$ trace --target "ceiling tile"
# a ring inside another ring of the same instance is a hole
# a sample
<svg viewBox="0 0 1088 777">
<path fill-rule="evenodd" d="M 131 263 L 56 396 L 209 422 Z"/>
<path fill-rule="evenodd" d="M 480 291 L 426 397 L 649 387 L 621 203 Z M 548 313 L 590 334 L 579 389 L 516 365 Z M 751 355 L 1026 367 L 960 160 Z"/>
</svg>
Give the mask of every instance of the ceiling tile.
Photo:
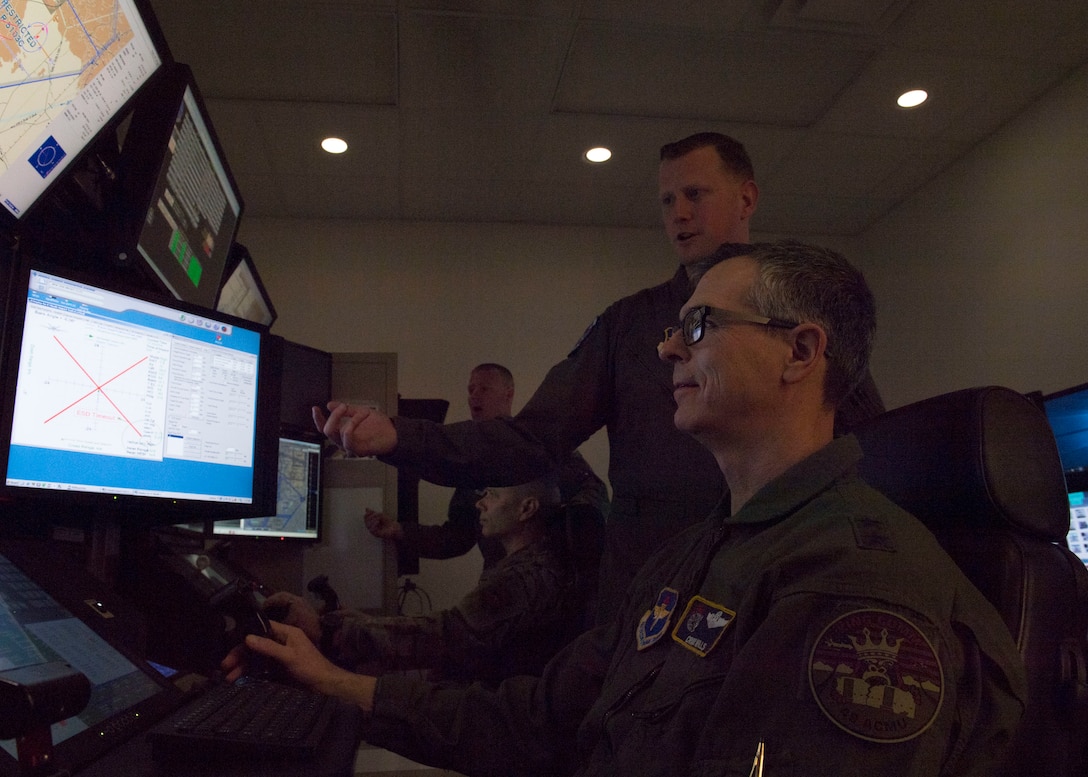
<svg viewBox="0 0 1088 777">
<path fill-rule="evenodd" d="M 761 35 L 725 36 L 673 30 L 632 29 L 598 24 L 580 25 L 562 74 L 555 100 L 555 110 L 651 117 L 666 117 L 806 126 L 815 122 L 841 89 L 855 78 L 872 54 L 865 46 L 836 38 L 832 45 L 806 34 L 782 33 Z"/>
<path fill-rule="evenodd" d="M 742 140 L 753 159 L 762 196 L 752 228 L 774 234 L 857 234 L 1088 62 L 1088 3 L 1079 0 L 755 0 L 354 0 L 151 0 L 175 56 L 193 68 L 233 172 L 242 187 L 247 217 L 460 220 L 658 227 L 657 166 L 659 146 L 697 131 L 716 130 Z M 922 84 L 933 94 L 919 111 L 901 111 L 892 102 L 900 90 Z M 317 149 L 320 138 L 333 132 L 349 140 L 349 153 L 334 158 Z M 590 166 L 580 156 L 590 144 L 608 144 L 615 156 L 604 166 Z"/>
<path fill-rule="evenodd" d="M 549 105 L 554 85 L 569 38 L 570 23 L 518 18 L 444 15 L 413 12 L 403 18 L 401 28 L 401 86 L 400 105 L 407 109 L 450 107 L 461 109 L 546 111 Z"/>
</svg>

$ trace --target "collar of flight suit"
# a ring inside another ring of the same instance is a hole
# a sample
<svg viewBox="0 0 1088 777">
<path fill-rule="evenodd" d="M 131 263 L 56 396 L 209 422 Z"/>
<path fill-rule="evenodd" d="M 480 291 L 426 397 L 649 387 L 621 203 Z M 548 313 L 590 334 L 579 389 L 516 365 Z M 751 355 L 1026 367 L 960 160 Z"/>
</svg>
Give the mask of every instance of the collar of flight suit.
<svg viewBox="0 0 1088 777">
<path fill-rule="evenodd" d="M 722 501 L 718 508 L 725 524 L 734 526 L 762 524 L 780 521 L 797 511 L 815 495 L 826 490 L 836 481 L 855 472 L 862 455 L 862 449 L 853 434 L 837 438 L 805 459 L 792 466 L 761 489 L 734 515 L 728 515 L 728 499 Z"/>
</svg>

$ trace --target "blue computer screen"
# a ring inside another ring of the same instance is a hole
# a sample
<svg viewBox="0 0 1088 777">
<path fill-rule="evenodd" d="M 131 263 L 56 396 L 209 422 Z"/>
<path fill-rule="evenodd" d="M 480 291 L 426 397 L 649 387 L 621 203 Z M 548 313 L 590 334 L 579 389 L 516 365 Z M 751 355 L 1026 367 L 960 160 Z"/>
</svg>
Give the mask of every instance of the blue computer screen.
<svg viewBox="0 0 1088 777">
<path fill-rule="evenodd" d="M 1080 386 L 1044 397 L 1043 406 L 1056 440 L 1063 468 L 1067 474 L 1088 472 L 1088 386 Z"/>
<path fill-rule="evenodd" d="M 7 487 L 130 495 L 249 505 L 254 499 L 260 333 L 232 324 L 210 312 L 205 316 L 132 297 L 36 270 L 30 271 L 19 356 L 6 479 Z"/>
</svg>

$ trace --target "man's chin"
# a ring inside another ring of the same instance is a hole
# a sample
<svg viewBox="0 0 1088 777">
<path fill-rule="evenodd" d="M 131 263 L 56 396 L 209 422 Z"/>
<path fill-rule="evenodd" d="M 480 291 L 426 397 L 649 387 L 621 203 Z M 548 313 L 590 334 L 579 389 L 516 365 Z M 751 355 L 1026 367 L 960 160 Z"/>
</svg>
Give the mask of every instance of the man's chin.
<svg viewBox="0 0 1088 777">
<path fill-rule="evenodd" d="M 674 425 L 677 430 L 689 434 L 695 434 L 698 430 L 699 426 L 692 417 L 681 408 L 678 408 L 674 415 Z"/>
<path fill-rule="evenodd" d="M 687 266 L 697 262 L 708 256 L 719 247 L 701 239 L 693 239 L 684 243 L 674 243 L 674 247 L 679 258 L 681 264 Z"/>
</svg>

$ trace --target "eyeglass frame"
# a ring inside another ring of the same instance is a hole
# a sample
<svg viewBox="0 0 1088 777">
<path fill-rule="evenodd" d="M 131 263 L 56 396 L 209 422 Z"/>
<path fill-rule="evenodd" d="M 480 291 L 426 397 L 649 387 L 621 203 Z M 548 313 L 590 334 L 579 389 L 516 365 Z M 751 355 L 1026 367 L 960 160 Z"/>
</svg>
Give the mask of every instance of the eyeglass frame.
<svg viewBox="0 0 1088 777">
<path fill-rule="evenodd" d="M 662 344 L 668 341 L 679 331 L 682 335 L 685 346 L 690 347 L 702 340 L 706 330 L 705 323 L 709 315 L 715 317 L 719 325 L 731 323 L 749 323 L 774 328 L 795 329 L 801 323 L 757 314 L 712 307 L 708 305 L 692 307 L 684 314 L 679 327 L 665 327 Z"/>
</svg>

